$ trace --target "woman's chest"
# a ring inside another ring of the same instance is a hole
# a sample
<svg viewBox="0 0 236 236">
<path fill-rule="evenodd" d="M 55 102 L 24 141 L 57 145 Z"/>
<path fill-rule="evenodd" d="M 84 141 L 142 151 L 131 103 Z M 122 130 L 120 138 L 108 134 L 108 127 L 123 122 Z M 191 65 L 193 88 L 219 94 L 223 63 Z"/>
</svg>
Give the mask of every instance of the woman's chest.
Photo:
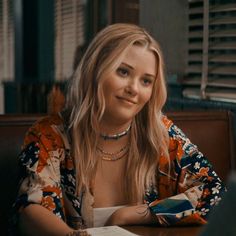
<svg viewBox="0 0 236 236">
<path fill-rule="evenodd" d="M 125 176 L 126 170 L 126 161 L 122 160 L 118 160 L 120 161 L 100 161 L 98 164 L 93 184 L 92 189 L 93 189 L 94 201 L 94 207 L 106 207 L 119 205 L 123 205 L 127 204 L 126 196 L 125 191 L 125 182 L 126 174 Z"/>
</svg>

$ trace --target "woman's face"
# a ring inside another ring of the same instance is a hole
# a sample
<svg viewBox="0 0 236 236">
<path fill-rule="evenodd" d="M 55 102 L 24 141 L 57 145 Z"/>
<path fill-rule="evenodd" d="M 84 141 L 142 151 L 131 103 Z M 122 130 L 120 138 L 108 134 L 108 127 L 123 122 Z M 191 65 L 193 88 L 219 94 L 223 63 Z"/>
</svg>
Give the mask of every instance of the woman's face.
<svg viewBox="0 0 236 236">
<path fill-rule="evenodd" d="M 122 124 L 131 122 L 135 115 L 143 108 L 145 104 L 149 101 L 152 94 L 153 86 L 156 77 L 157 71 L 157 63 L 156 58 L 153 52 L 149 50 L 144 47 L 134 45 L 129 48 L 125 54 L 121 59 L 121 63 L 117 69 L 104 77 L 103 88 L 105 99 L 105 110 L 102 121 L 121 125 Z"/>
</svg>

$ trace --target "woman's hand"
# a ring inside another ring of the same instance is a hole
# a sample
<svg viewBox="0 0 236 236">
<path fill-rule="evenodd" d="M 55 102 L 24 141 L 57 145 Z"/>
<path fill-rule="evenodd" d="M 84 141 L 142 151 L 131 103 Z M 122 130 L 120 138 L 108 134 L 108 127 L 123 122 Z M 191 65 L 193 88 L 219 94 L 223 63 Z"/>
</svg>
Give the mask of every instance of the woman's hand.
<svg viewBox="0 0 236 236">
<path fill-rule="evenodd" d="M 108 219 L 105 225 L 107 226 L 110 225 L 121 225 L 119 226 L 126 225 L 136 225 L 140 224 L 141 225 L 146 224 L 150 224 L 154 223 L 156 218 L 155 215 L 152 215 L 147 205 L 145 204 L 141 204 L 143 205 L 130 206 L 121 208 L 115 211 Z"/>
</svg>

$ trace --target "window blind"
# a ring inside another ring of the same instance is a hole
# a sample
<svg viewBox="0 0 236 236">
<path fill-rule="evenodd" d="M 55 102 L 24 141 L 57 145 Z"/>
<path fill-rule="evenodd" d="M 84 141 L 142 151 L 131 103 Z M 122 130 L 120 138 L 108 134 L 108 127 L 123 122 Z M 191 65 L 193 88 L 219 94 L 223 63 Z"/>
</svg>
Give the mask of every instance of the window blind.
<svg viewBox="0 0 236 236">
<path fill-rule="evenodd" d="M 198 98 L 236 103 L 236 4 L 235 0 L 188 0 L 189 8 L 188 43 L 188 64 L 185 77 L 183 81 L 184 87 L 183 96 L 191 98 Z"/>
<path fill-rule="evenodd" d="M 14 74 L 14 32 L 13 11 L 13 0 L 1 0 L 0 3 L 0 82 L 5 81 L 13 80 Z"/>
<path fill-rule="evenodd" d="M 69 78 L 73 71 L 73 65 L 75 53 L 77 46 L 83 46 L 85 39 L 85 5 L 86 1 L 78 0 L 55 0 L 55 80 L 59 81 L 63 81 Z"/>
<path fill-rule="evenodd" d="M 13 10 L 13 0 L 0 0 L 0 114 L 4 113 L 4 94 L 3 81 L 12 81 L 14 78 L 14 31 Z"/>
</svg>

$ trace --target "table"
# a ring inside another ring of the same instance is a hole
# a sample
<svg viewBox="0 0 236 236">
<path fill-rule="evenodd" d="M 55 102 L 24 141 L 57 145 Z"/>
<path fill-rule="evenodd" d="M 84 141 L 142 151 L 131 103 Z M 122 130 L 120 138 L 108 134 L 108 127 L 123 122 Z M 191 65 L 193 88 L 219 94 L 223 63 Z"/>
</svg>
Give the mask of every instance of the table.
<svg viewBox="0 0 236 236">
<path fill-rule="evenodd" d="M 141 236 L 198 236 L 202 230 L 202 226 L 195 226 L 187 227 L 189 226 L 181 227 L 167 227 L 147 226 L 124 226 L 121 228 L 123 228 L 131 232 Z"/>
</svg>

